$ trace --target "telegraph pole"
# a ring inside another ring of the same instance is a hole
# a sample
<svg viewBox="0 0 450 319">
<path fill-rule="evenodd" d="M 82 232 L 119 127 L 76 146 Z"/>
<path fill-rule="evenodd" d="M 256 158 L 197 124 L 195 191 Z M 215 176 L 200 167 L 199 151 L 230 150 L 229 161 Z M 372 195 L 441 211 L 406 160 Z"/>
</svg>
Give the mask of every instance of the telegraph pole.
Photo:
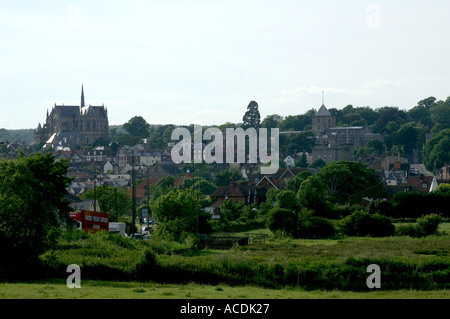
<svg viewBox="0 0 450 319">
<path fill-rule="evenodd" d="M 132 149 L 132 231 L 134 235 L 134 233 L 136 213 L 136 190 L 135 179 L 134 160 L 134 149 Z"/>
</svg>

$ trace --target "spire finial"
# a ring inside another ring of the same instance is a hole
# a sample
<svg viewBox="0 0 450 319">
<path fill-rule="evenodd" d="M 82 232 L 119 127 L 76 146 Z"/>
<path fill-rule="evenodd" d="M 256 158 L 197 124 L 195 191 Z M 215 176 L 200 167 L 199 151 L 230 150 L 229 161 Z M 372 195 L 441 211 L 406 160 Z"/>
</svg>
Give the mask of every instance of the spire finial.
<svg viewBox="0 0 450 319">
<path fill-rule="evenodd" d="M 85 105 L 84 97 L 84 93 L 83 84 L 82 85 L 81 100 L 81 107 L 82 109 Z"/>
<path fill-rule="evenodd" d="M 324 105 L 324 91 L 322 91 L 322 105 Z"/>
</svg>

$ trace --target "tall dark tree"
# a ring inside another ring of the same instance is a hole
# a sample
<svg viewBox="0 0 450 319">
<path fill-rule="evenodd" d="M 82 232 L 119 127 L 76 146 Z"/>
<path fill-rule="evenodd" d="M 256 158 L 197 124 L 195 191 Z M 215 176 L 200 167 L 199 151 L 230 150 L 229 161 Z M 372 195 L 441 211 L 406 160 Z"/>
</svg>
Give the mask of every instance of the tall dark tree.
<svg viewBox="0 0 450 319">
<path fill-rule="evenodd" d="M 38 261 L 38 256 L 55 243 L 55 237 L 51 236 L 57 228 L 60 218 L 70 219 L 68 213 L 71 209 L 65 197 L 67 193 L 66 189 L 71 179 L 67 177 L 68 161 L 64 160 L 56 161 L 54 156 L 48 153 L 44 155 L 39 154 L 26 157 L 21 155 L 15 160 L 0 160 L 0 256 L 0 277 L 5 276 L 5 269 L 21 274 L 30 273 L 31 268 L 25 269 Z"/>
<path fill-rule="evenodd" d="M 246 129 L 250 127 L 252 127 L 256 129 L 260 128 L 261 124 L 261 119 L 259 111 L 257 102 L 253 101 L 251 101 L 247 107 L 247 110 L 243 117 L 243 128 Z"/>
<path fill-rule="evenodd" d="M 127 123 L 123 124 L 123 128 L 132 136 L 141 138 L 147 138 L 149 134 L 149 130 L 150 126 L 143 117 L 139 116 L 134 116 L 136 117 L 131 118 Z"/>
</svg>

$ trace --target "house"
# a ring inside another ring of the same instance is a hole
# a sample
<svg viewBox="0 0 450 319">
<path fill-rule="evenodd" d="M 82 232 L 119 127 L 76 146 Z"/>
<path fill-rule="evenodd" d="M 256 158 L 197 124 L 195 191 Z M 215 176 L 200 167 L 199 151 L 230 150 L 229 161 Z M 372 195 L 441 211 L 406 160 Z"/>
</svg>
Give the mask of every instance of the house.
<svg viewBox="0 0 450 319">
<path fill-rule="evenodd" d="M 262 199 L 258 196 L 258 192 L 256 187 L 254 184 L 233 182 L 231 186 L 222 186 L 218 188 L 209 196 L 215 200 L 210 206 L 205 208 L 205 210 L 210 212 L 213 216 L 219 214 L 220 214 L 220 207 L 226 200 L 231 199 L 236 203 L 241 202 L 246 205 L 256 203 L 258 206 Z"/>
<path fill-rule="evenodd" d="M 293 167 L 295 162 L 294 158 L 289 155 L 282 161 L 284 161 L 287 167 Z"/>
<path fill-rule="evenodd" d="M 111 162 L 110 163 L 109 159 L 103 167 L 103 170 L 106 175 L 109 172 L 113 172 L 114 170 L 114 168 Z"/>
<path fill-rule="evenodd" d="M 387 186 L 396 186 L 398 185 L 398 181 L 396 175 L 391 172 L 387 172 L 389 171 L 385 172 L 385 181 Z"/>
<path fill-rule="evenodd" d="M 151 151 L 153 152 L 146 153 L 142 153 L 140 157 L 140 165 L 148 166 L 152 166 L 153 165 L 157 162 L 161 162 L 162 160 L 161 152 L 157 151 Z"/>
<path fill-rule="evenodd" d="M 411 176 L 408 178 L 407 185 L 410 190 L 422 192 L 429 192 L 434 178 L 436 177 L 432 176 L 418 175 L 420 176 Z"/>
<path fill-rule="evenodd" d="M 159 179 L 165 177 L 169 175 L 177 176 L 181 174 L 181 170 L 172 162 L 156 162 L 154 165 L 149 168 L 149 177 Z"/>
</svg>

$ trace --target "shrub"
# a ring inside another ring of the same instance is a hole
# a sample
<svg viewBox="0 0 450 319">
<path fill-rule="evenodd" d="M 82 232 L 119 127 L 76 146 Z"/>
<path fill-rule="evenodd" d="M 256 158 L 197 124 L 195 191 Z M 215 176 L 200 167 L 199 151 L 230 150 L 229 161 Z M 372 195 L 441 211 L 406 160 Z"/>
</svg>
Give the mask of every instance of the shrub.
<svg viewBox="0 0 450 319">
<path fill-rule="evenodd" d="M 297 229 L 298 218 L 297 214 L 293 211 L 285 208 L 275 207 L 269 211 L 267 218 L 266 224 L 269 229 L 274 232 L 278 230 L 283 231 L 290 235 L 295 234 Z"/>
<path fill-rule="evenodd" d="M 441 216 L 434 214 L 429 214 L 424 216 L 423 216 L 417 220 L 416 229 L 417 227 L 417 234 L 419 237 L 432 235 L 437 234 L 437 230 L 442 220 Z"/>
<path fill-rule="evenodd" d="M 300 238 L 317 239 L 330 237 L 335 236 L 336 232 L 335 228 L 331 222 L 323 218 L 316 216 L 309 216 L 300 222 L 300 226 L 298 230 L 298 237 Z"/>
<path fill-rule="evenodd" d="M 364 211 L 358 211 L 354 213 L 341 220 L 341 230 L 345 235 L 352 236 L 368 236 L 377 237 L 390 236 L 395 233 L 395 227 L 389 218 L 383 215 L 379 214 L 370 214 Z"/>
<path fill-rule="evenodd" d="M 389 201 L 380 199 L 374 199 L 376 200 L 371 201 L 367 207 L 368 212 L 373 214 L 378 213 L 379 213 L 386 216 L 392 216 L 393 210 L 393 205 Z"/>
<path fill-rule="evenodd" d="M 400 236 L 423 237 L 431 235 L 437 234 L 439 225 L 443 220 L 441 216 L 434 214 L 427 214 L 416 220 L 418 221 L 414 224 L 400 225 L 396 230 L 396 234 Z"/>
</svg>

